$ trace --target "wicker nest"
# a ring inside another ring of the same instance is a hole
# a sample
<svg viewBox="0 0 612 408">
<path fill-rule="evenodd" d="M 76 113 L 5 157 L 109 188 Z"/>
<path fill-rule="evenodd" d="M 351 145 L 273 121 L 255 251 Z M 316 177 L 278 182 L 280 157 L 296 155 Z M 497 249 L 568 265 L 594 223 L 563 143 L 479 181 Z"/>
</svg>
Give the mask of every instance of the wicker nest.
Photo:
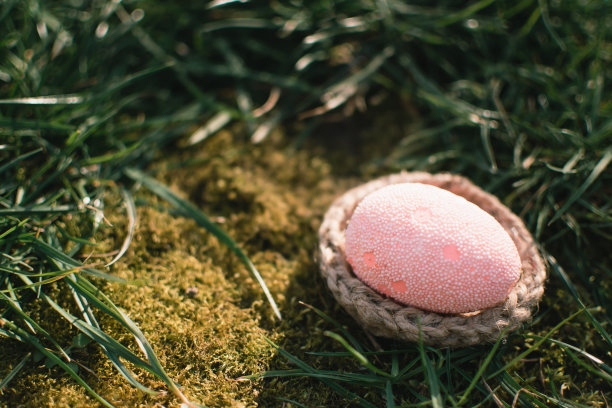
<svg viewBox="0 0 612 408">
<path fill-rule="evenodd" d="M 374 335 L 418 343 L 420 334 L 424 344 L 442 347 L 461 347 L 496 341 L 504 330 L 510 331 L 519 327 L 531 317 L 531 313 L 543 294 L 546 269 L 530 234 L 520 219 L 491 194 L 485 192 L 463 177 L 449 174 L 432 174 L 420 172 L 402 172 L 377 179 L 350 190 L 336 200 L 327 211 L 319 231 L 320 259 L 320 270 L 335 298 L 365 329 Z M 522 276 L 511 290 L 503 304 L 475 312 L 459 314 L 439 314 L 400 304 L 374 291 L 355 276 L 345 258 L 344 250 L 346 226 L 356 206 L 366 195 L 387 185 L 406 182 L 415 182 L 433 185 L 448 190 L 474 203 L 490 214 L 505 228 L 517 247 L 522 263 Z"/>
</svg>

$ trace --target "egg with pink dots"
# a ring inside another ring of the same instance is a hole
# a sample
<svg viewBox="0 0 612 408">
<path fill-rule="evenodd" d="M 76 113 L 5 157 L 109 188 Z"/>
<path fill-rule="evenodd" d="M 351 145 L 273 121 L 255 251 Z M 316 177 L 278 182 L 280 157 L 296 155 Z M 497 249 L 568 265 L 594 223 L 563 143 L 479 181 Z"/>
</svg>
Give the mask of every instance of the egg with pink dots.
<svg viewBox="0 0 612 408">
<path fill-rule="evenodd" d="M 347 226 L 345 240 L 345 255 L 355 275 L 371 288 L 401 304 L 443 314 L 455 314 L 479 311 L 502 303 L 521 275 L 521 259 L 513 240 L 494 217 L 466 199 L 436 186 L 418 183 L 403 183 L 386 186 L 367 195 L 356 207 Z"/>
</svg>

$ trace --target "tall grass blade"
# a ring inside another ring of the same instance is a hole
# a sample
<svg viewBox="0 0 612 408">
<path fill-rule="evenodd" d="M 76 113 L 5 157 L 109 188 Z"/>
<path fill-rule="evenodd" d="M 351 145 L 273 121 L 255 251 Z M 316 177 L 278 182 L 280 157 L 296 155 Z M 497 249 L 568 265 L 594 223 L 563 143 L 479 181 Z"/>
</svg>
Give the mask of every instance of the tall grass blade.
<svg viewBox="0 0 612 408">
<path fill-rule="evenodd" d="M 602 325 L 593 315 L 583 302 L 580 297 L 574 285 L 565 271 L 553 256 L 549 254 L 545 254 L 548 263 L 559 276 L 571 294 L 579 305 L 585 312 L 592 323 L 604 340 L 612 347 L 612 338 L 605 328 Z"/>
<path fill-rule="evenodd" d="M 430 359 L 425 351 L 422 339 L 422 332 L 419 319 L 419 342 L 418 346 L 421 360 L 423 367 L 425 371 L 426 377 L 429 387 L 431 402 L 433 408 L 443 408 L 442 396 L 440 392 L 440 387 L 439 378 L 433 365 Z"/>
<path fill-rule="evenodd" d="M 143 368 L 152 373 L 162 380 L 177 397 L 190 406 L 198 406 L 186 398 L 172 379 L 168 376 L 147 339 L 137 325 L 102 292 L 87 280 L 81 276 L 75 276 L 74 279 L 66 280 L 79 294 L 86 298 L 88 302 L 115 319 L 131 333 L 146 357 L 148 362 Z M 119 355 L 118 350 L 113 350 Z"/>
<path fill-rule="evenodd" d="M 0 99 L 0 105 L 14 104 L 19 105 L 62 105 L 79 104 L 83 102 L 84 98 L 79 95 L 47 95 L 49 96 L 30 97 L 22 98 Z"/>
<path fill-rule="evenodd" d="M 573 352 L 568 349 L 567 348 L 566 352 L 576 363 L 588 371 L 595 374 L 603 379 L 609 383 L 607 384 L 612 384 L 612 375 L 609 374 L 601 370 L 598 370 L 591 366 L 587 364 L 576 356 Z"/>
<path fill-rule="evenodd" d="M 559 209 L 548 223 L 550 225 L 560 218 L 569 208 L 575 201 L 577 201 L 602 173 L 607 167 L 612 160 L 612 148 L 610 148 L 605 151 L 603 155 L 584 182 L 579 188 L 575 190 L 562 207 Z"/>
<path fill-rule="evenodd" d="M 460 399 L 456 404 L 460 406 L 466 403 L 469 396 L 481 377 L 484 373 L 488 367 L 491 361 L 496 354 L 507 331 L 504 330 L 494 345 L 491 349 L 482 363 L 479 367 L 476 373 Z"/>
<path fill-rule="evenodd" d="M 358 352 L 363 354 L 364 350 L 360 343 L 356 339 L 348 330 L 337 321 L 319 309 L 313 306 L 303 302 L 299 301 L 300 304 L 315 312 L 319 316 L 333 325 L 342 332 L 343 336 L 349 340 L 351 344 Z"/>
<path fill-rule="evenodd" d="M 62 356 L 70 363 L 70 358 L 55 339 L 30 316 L 22 310 L 22 308 L 16 304 L 14 300 L 6 296 L 4 293 L 0 292 L 0 299 L 11 308 L 16 315 L 23 320 L 33 327 L 37 332 L 42 334 L 47 340 L 49 340 Z"/>
<path fill-rule="evenodd" d="M 548 341 L 558 345 L 562 348 L 572 350 L 576 352 L 590 360 L 594 364 L 604 370 L 612 376 L 612 368 L 606 364 L 599 358 L 573 345 L 555 339 L 549 338 Z M 541 339 L 541 336 L 532 335 L 528 335 L 527 338 Z"/>
<path fill-rule="evenodd" d="M 214 223 L 202 212 L 189 202 L 181 198 L 164 185 L 156 180 L 135 169 L 125 169 L 126 175 L 135 181 L 142 183 L 154 193 L 165 200 L 177 209 L 181 215 L 193 219 L 216 237 L 225 245 L 232 250 L 247 267 L 262 288 L 266 297 L 278 319 L 282 319 L 281 314 L 265 282 L 258 271 L 244 252 L 228 234 Z"/>
<path fill-rule="evenodd" d="M 389 408 L 394 408 L 396 407 L 394 399 L 394 395 L 393 393 L 391 380 L 386 382 L 385 393 L 386 407 Z"/>
<path fill-rule="evenodd" d="M 580 309 L 568 317 L 563 320 L 551 329 L 548 333 L 526 350 L 515 357 L 511 361 L 507 363 L 501 368 L 490 374 L 485 379 L 490 379 L 495 377 L 504 372 L 537 349 L 538 347 L 546 341 L 558 330 L 574 318 L 585 311 L 585 309 Z"/>
<path fill-rule="evenodd" d="M 23 240 L 24 243 L 28 243 L 42 255 L 56 262 L 60 262 L 60 270 L 62 265 L 78 268 L 84 273 L 111 281 L 122 283 L 129 283 L 125 280 L 118 277 L 89 267 L 85 267 L 78 261 L 61 251 L 39 239 L 33 237 L 29 237 Z"/>
<path fill-rule="evenodd" d="M 121 193 L 124 200 L 128 218 L 128 232 L 117 255 L 108 263 L 107 262 L 106 267 L 109 267 L 119 260 L 127 251 L 133 239 L 135 229 L 136 225 L 136 219 L 137 215 L 135 203 L 131 194 L 125 189 L 121 189 Z"/>
<path fill-rule="evenodd" d="M 104 406 L 110 408 L 114 408 L 111 404 L 94 391 L 73 369 L 60 358 L 43 346 L 36 337 L 29 334 L 12 322 L 2 318 L 0 321 L 23 341 L 28 344 L 34 347 L 53 363 L 59 366 L 75 380 L 80 385 L 84 388 L 99 402 Z"/>
<path fill-rule="evenodd" d="M 348 350 L 350 354 L 354 357 L 362 364 L 371 371 L 384 377 L 391 378 L 394 377 L 390 374 L 381 370 L 373 365 L 366 357 L 354 348 L 343 338 L 337 334 L 329 331 L 325 331 L 324 334 L 327 336 L 332 338 L 340 343 L 344 348 Z"/>
<path fill-rule="evenodd" d="M 2 391 L 19 372 L 23 369 L 26 364 L 30 359 L 32 355 L 31 351 L 24 356 L 24 357 L 2 380 L 0 383 L 0 394 Z"/>
<path fill-rule="evenodd" d="M 15 158 L 0 166 L 0 175 L 5 172 L 5 171 L 14 167 L 19 163 L 31 157 L 32 156 L 37 154 L 43 151 L 42 147 L 33 150 L 29 152 L 22 154 Z"/>
<path fill-rule="evenodd" d="M 350 400 L 357 401 L 359 405 L 365 408 L 376 408 L 374 405 L 338 384 L 334 381 L 332 381 L 324 377 L 318 377 L 321 381 L 338 393 Z M 281 348 L 269 339 L 264 336 L 264 340 L 278 351 L 283 356 L 303 370 L 303 375 L 316 377 L 319 371 Z M 277 374 L 284 375 L 281 371 Z"/>
<path fill-rule="evenodd" d="M 125 379 L 136 388 L 148 394 L 158 394 L 157 392 L 146 387 L 137 380 L 134 375 L 120 360 L 116 352 L 101 342 L 98 342 L 98 344 Z M 42 292 L 38 295 L 49 304 L 54 309 L 60 313 L 64 318 L 72 316 L 49 297 Z M 81 308 L 88 325 L 95 324 L 94 329 L 99 331 L 99 326 L 90 308 L 87 306 L 85 311 Z M 21 278 L 30 286 L 32 286 L 31 282 L 28 277 L 22 275 Z M 81 300 L 78 292 L 75 292 L 79 305 L 83 305 L 83 300 Z M 74 320 L 80 320 L 75 317 L 74 319 L 68 318 L 69 322 L 80 330 L 78 326 L 74 324 Z M 92 336 L 88 335 L 85 331 L 81 330 L 88 338 L 95 340 Z"/>
</svg>

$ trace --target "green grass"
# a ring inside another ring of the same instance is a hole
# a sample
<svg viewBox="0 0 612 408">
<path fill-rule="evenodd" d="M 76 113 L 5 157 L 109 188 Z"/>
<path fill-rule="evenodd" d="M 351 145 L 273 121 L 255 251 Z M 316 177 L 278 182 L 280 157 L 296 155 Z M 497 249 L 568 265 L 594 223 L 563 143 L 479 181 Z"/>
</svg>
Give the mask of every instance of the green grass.
<svg viewBox="0 0 612 408">
<path fill-rule="evenodd" d="M 99 405 L 177 404 L 293 406 L 606 406 L 612 397 L 611 323 L 612 162 L 612 3 L 606 1 L 501 0 L 416 2 L 385 0 L 259 2 L 50 1 L 0 1 L 0 327 L 2 350 L 0 401 L 43 405 Z M 531 325 L 491 345 L 451 350 L 370 338 L 332 301 L 313 261 L 318 223 L 333 197 L 360 181 L 403 169 L 456 172 L 467 176 L 520 214 L 537 241 L 550 271 L 545 296 Z"/>
</svg>

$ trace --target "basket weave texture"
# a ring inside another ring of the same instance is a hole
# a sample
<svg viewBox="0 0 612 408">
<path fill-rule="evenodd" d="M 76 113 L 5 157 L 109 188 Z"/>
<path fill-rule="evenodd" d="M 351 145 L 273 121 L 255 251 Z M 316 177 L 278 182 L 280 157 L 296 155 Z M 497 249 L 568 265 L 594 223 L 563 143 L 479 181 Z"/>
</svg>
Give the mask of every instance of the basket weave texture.
<svg viewBox="0 0 612 408">
<path fill-rule="evenodd" d="M 460 347 L 495 342 L 504 330 L 514 330 L 530 319 L 532 311 L 543 295 L 546 270 L 532 237 L 519 217 L 514 214 L 494 196 L 480 189 L 464 177 L 450 174 L 432 174 L 421 172 L 402 172 L 377 179 L 352 189 L 334 201 L 325 215 L 319 231 L 320 270 L 329 288 L 338 302 L 372 335 L 418 343 L 420 335 L 424 344 L 441 347 Z M 366 195 L 387 185 L 407 182 L 430 184 L 447 190 L 468 200 L 493 216 L 505 229 L 516 245 L 522 262 L 522 275 L 502 304 L 475 312 L 460 314 L 439 314 L 400 304 L 374 291 L 355 276 L 345 258 L 344 250 L 346 226 L 356 206 Z"/>
</svg>

